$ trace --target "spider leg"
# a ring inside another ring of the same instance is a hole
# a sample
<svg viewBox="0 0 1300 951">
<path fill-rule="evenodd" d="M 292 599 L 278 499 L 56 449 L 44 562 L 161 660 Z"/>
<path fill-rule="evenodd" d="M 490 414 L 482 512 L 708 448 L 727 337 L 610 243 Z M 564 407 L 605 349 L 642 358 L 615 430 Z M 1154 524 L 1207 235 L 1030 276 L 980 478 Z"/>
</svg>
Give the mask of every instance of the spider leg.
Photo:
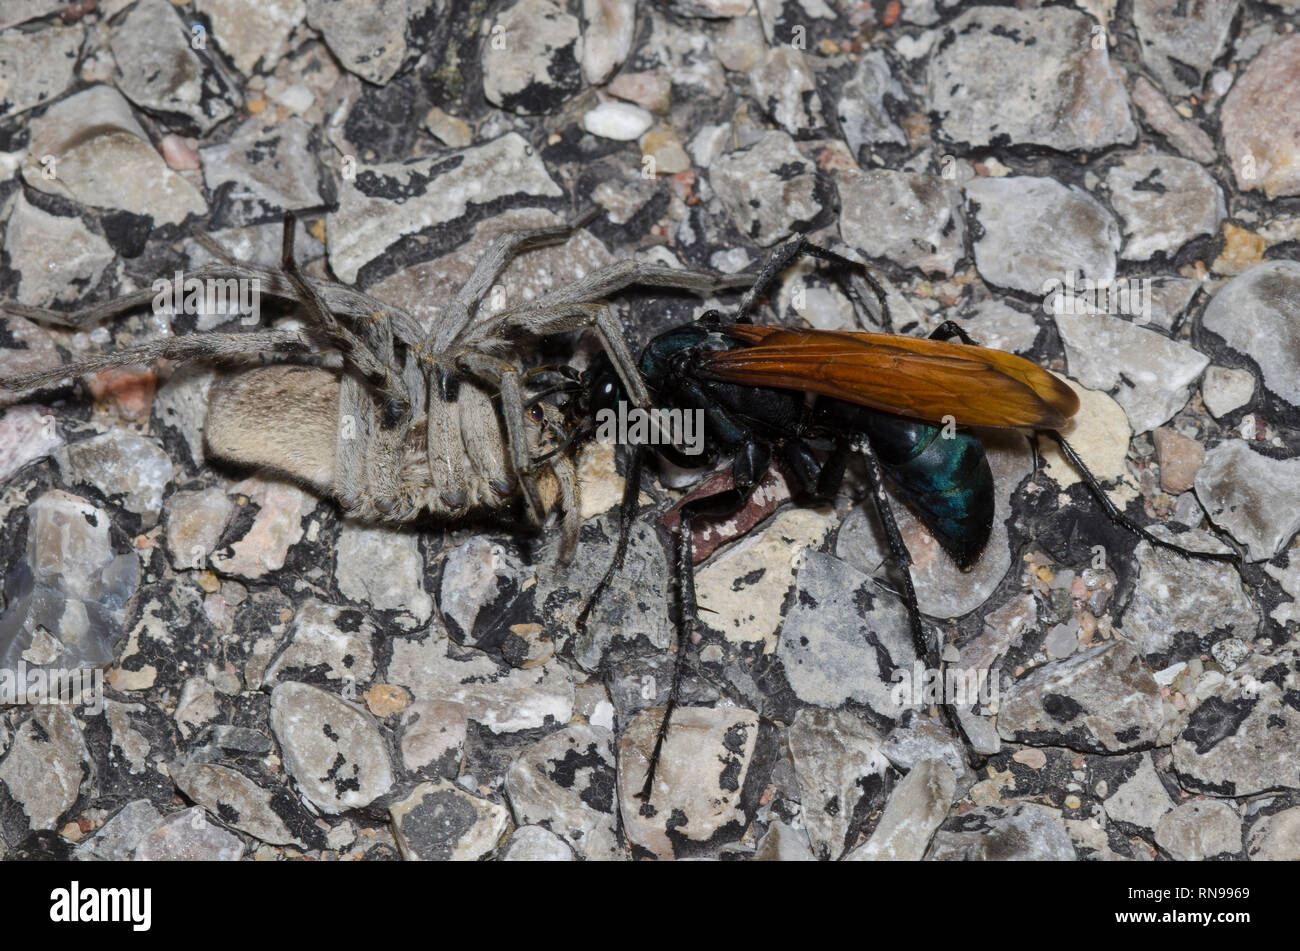
<svg viewBox="0 0 1300 951">
<path fill-rule="evenodd" d="M 463 335 L 482 300 L 488 293 L 514 258 L 525 252 L 562 243 L 596 216 L 598 210 L 593 206 L 566 224 L 500 235 L 479 260 L 469 278 L 454 297 L 436 325 L 430 329 L 422 344 L 423 351 L 432 354 L 444 352 L 453 346 Z"/>
<path fill-rule="evenodd" d="M 169 337 L 90 357 L 51 369 L 0 380 L 0 388 L 21 391 L 51 385 L 61 380 L 119 367 L 146 364 L 162 359 L 179 363 L 204 359 L 215 360 L 260 352 L 297 353 L 309 351 L 311 344 L 296 330 L 274 329 L 267 331 L 240 333 L 206 333 Z"/>
<path fill-rule="evenodd" d="M 558 560 L 562 564 L 569 563 L 576 552 L 582 523 L 577 471 L 573 461 L 567 456 L 561 455 L 551 460 L 550 465 L 559 486 L 559 502 L 561 510 L 560 532 L 561 538 Z"/>
<path fill-rule="evenodd" d="M 644 408 L 650 407 L 649 395 L 636 369 L 635 359 L 626 341 L 624 330 L 610 308 L 602 302 L 611 295 L 632 285 L 678 289 L 706 296 L 729 288 L 747 286 L 753 278 L 748 275 L 723 275 L 707 271 L 672 267 L 633 260 L 621 260 L 601 268 L 576 283 L 556 289 L 534 301 L 497 314 L 492 320 L 473 326 L 463 333 L 457 343 L 477 349 L 503 348 L 521 337 L 548 335 L 595 327 L 623 385 L 635 404 Z"/>
<path fill-rule="evenodd" d="M 504 419 L 510 463 L 523 492 L 530 523 L 539 527 L 545 519 L 545 510 L 535 483 L 531 476 L 532 461 L 524 413 L 525 402 L 520 370 L 499 357 L 477 351 L 471 350 L 459 354 L 456 359 L 457 369 L 499 388 L 501 414 Z"/>
<path fill-rule="evenodd" d="M 410 421 L 410 403 L 408 390 L 400 375 L 393 373 L 391 367 L 391 335 L 388 344 L 390 364 L 383 363 L 358 336 L 338 321 L 329 310 L 323 297 L 303 276 L 294 257 L 294 232 L 296 217 L 290 212 L 285 217 L 282 244 L 282 270 L 294 287 L 311 323 L 324 333 L 330 343 L 340 351 L 346 365 L 377 391 L 383 398 L 383 424 L 385 428 L 395 428 Z"/>
</svg>

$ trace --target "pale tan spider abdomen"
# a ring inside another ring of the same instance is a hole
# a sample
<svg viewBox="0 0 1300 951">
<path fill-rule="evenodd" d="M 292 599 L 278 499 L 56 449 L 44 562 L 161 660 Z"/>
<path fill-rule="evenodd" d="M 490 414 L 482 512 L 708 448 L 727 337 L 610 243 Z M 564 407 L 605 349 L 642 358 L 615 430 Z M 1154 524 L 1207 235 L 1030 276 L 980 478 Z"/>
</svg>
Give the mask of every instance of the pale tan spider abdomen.
<svg viewBox="0 0 1300 951">
<path fill-rule="evenodd" d="M 269 470 L 327 494 L 334 494 L 337 451 L 337 434 L 340 381 L 336 373 L 315 367 L 281 364 L 247 370 L 220 377 L 210 390 L 205 436 L 207 450 L 214 459 Z"/>
<path fill-rule="evenodd" d="M 338 501 L 348 516 L 369 520 L 407 523 L 426 513 L 444 519 L 497 510 L 511 503 L 519 485 L 505 452 L 504 424 L 495 401 L 481 386 L 465 381 L 453 401 L 429 400 L 429 415 L 417 418 L 406 431 L 381 428 L 375 402 L 364 386 L 331 370 L 309 366 L 280 364 L 239 371 L 220 377 L 211 390 L 205 432 L 208 455 L 217 460 L 258 469 L 304 484 Z M 545 472 L 538 482 L 547 511 L 557 505 L 555 479 Z M 541 430 L 534 423 L 528 426 L 529 446 L 536 446 Z"/>
</svg>

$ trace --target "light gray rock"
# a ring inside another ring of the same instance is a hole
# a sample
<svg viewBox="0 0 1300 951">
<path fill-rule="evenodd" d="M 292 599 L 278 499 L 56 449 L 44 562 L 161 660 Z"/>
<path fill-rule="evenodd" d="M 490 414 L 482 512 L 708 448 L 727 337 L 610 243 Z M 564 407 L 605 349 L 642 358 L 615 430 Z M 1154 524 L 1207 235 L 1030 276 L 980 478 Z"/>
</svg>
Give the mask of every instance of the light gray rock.
<svg viewBox="0 0 1300 951">
<path fill-rule="evenodd" d="M 1300 321 L 1294 317 L 1300 310 L 1300 262 L 1289 260 L 1270 260 L 1259 264 L 1232 279 L 1217 292 L 1206 307 L 1202 326 L 1223 338 L 1230 347 L 1250 357 L 1260 368 L 1266 388 L 1296 406 L 1300 406 Z"/>
<path fill-rule="evenodd" d="M 551 663 L 530 670 L 504 667 L 480 651 L 457 651 L 454 657 L 448 654 L 452 643 L 444 632 L 431 629 L 422 639 L 400 638 L 394 640 L 385 682 L 407 687 L 417 700 L 440 700 L 463 704 L 467 717 L 496 733 L 510 733 L 569 722 L 574 708 L 575 686 L 571 673 L 561 664 Z"/>
<path fill-rule="evenodd" d="M 457 152 L 406 164 L 358 166 L 355 180 L 340 187 L 339 209 L 328 216 L 330 265 L 340 280 L 351 284 L 364 265 L 380 256 L 398 238 L 460 218 L 471 204 L 484 204 L 512 196 L 560 197 L 563 193 L 549 175 L 541 159 L 523 137 L 512 131 L 493 141 Z"/>
<path fill-rule="evenodd" d="M 905 716 L 903 721 L 889 733 L 882 748 L 884 754 L 901 772 L 909 772 L 927 760 L 943 761 L 954 774 L 955 781 L 964 788 L 969 787 L 977 778 L 966 762 L 966 752 L 964 744 L 941 720 L 927 716 Z"/>
<path fill-rule="evenodd" d="M 847 710 L 829 711 L 803 708 L 796 715 L 787 733 L 787 743 L 799 784 L 806 832 L 814 854 L 821 859 L 838 859 L 845 851 L 857 808 L 862 800 L 875 803 L 883 800 L 885 775 L 889 769 L 889 761 L 883 753 L 883 737 L 864 720 Z"/>
<path fill-rule="evenodd" d="M 386 746 L 376 721 L 369 713 L 323 690 L 302 683 L 286 682 L 276 686 L 271 695 L 270 724 L 281 749 L 285 766 L 305 798 L 322 811 L 332 815 L 367 806 L 392 788 L 394 780 Z"/>
<path fill-rule="evenodd" d="M 310 672 L 322 673 L 325 679 L 342 683 L 352 690 L 372 682 L 375 670 L 373 644 L 378 630 L 373 622 L 357 609 L 327 604 L 309 596 L 298 608 L 291 624 L 289 641 L 267 668 L 262 679 L 264 685 L 295 679 L 294 675 Z"/>
<path fill-rule="evenodd" d="M 79 861 L 125 861 L 130 860 L 142 837 L 159 824 L 163 817 L 148 799 L 138 799 L 127 803 L 90 838 L 78 844 L 73 856 Z"/>
<path fill-rule="evenodd" d="M 981 806 L 948 820 L 933 837 L 927 859 L 942 861 L 1074 861 L 1077 857 L 1075 847 L 1058 811 L 1031 802 Z"/>
<path fill-rule="evenodd" d="M 822 206 L 817 194 L 815 168 L 798 150 L 788 134 L 778 131 L 764 133 L 751 147 L 729 153 L 717 159 L 710 171 L 710 182 L 739 230 L 761 246 L 769 246 L 792 233 L 807 227 L 820 211 Z"/>
<path fill-rule="evenodd" d="M 1238 186 L 1243 190 L 1262 189 L 1268 198 L 1300 194 L 1300 117 L 1288 105 L 1288 94 L 1300 81 L 1300 36 L 1288 35 L 1271 42 L 1235 81 L 1220 110 L 1224 150 L 1231 163 Z"/>
<path fill-rule="evenodd" d="M 59 431 L 55 417 L 43 407 L 32 405 L 12 406 L 0 414 L 0 481 L 6 480 L 29 463 L 48 456 L 65 444 L 64 438 Z"/>
<path fill-rule="evenodd" d="M 125 98 L 111 86 L 95 85 L 53 104 L 43 115 L 30 123 L 31 141 L 21 174 L 31 187 L 86 205 L 127 211 L 151 217 L 156 224 L 179 224 L 190 215 L 205 214 L 207 205 L 198 189 L 168 167 L 133 114 Z"/>
<path fill-rule="evenodd" d="M 1205 73 L 1226 47 L 1232 22 L 1240 6 L 1240 0 L 1205 0 L 1190 6 L 1174 0 L 1134 0 L 1132 15 L 1144 62 L 1170 95 L 1183 96 L 1200 91 Z"/>
<path fill-rule="evenodd" d="M 1087 279 L 1104 284 L 1114 282 L 1117 253 L 1121 243 L 1119 227 L 1111 214 L 1094 198 L 1082 189 L 1065 185 L 1050 178 L 1011 176 L 975 178 L 964 188 L 971 213 L 985 233 L 974 243 L 975 263 L 981 275 L 991 283 L 1035 294 L 1047 294 L 1049 281 L 1064 282 L 1068 273 L 1081 273 Z"/>
<path fill-rule="evenodd" d="M 1165 138 L 1170 145 L 1181 154 L 1203 164 L 1211 164 L 1216 161 L 1217 155 L 1213 141 L 1203 129 L 1190 119 L 1185 119 L 1176 112 L 1156 86 L 1144 76 L 1139 76 L 1135 79 L 1131 92 L 1133 103 L 1139 108 L 1145 125 Z"/>
<path fill-rule="evenodd" d="M 1272 789 L 1300 789 L 1300 767 L 1294 755 L 1295 736 L 1300 735 L 1300 715 L 1285 697 L 1300 681 L 1300 660 L 1292 650 L 1273 655 L 1254 655 L 1233 671 L 1189 716 L 1185 727 L 1173 745 L 1173 764 L 1183 788 L 1219 796 L 1246 796 Z"/>
<path fill-rule="evenodd" d="M 681 16 L 714 19 L 741 17 L 750 11 L 751 5 L 747 0 L 671 0 L 666 4 Z"/>
<path fill-rule="evenodd" d="M 752 861 L 815 861 L 806 837 L 780 820 L 771 822 L 767 831 L 759 841 L 753 856 Z"/>
<path fill-rule="evenodd" d="M 0 34 L 0 118 L 7 118 L 59 97 L 73 83 L 77 60 L 84 36 L 84 29 L 80 24 L 65 27 L 49 26 L 34 33 L 9 29 Z M 11 22 L 7 11 L 2 15 L 5 22 Z"/>
<path fill-rule="evenodd" d="M 1065 348 L 1070 375 L 1084 387 L 1109 392 L 1125 411 L 1134 433 L 1147 432 L 1167 422 L 1186 404 L 1191 388 L 1209 364 L 1209 358 L 1191 346 L 1119 317 L 1102 314 L 1056 314 L 1055 320 Z"/>
<path fill-rule="evenodd" d="M 306 15 L 308 24 L 323 34 L 326 43 L 345 68 L 371 83 L 382 85 L 388 82 L 400 69 L 410 54 L 408 38 L 416 27 L 412 23 L 443 7 L 441 0 L 384 0 L 360 5 L 335 3 L 330 0 L 306 0 Z"/>
<path fill-rule="evenodd" d="M 662 753 L 650 802 L 642 804 L 635 796 L 642 788 L 663 711 L 659 708 L 643 711 L 631 720 L 618 741 L 617 791 L 625 838 L 634 846 L 661 858 L 673 858 L 679 850 L 696 856 L 741 837 L 750 820 L 744 795 L 760 732 L 758 713 L 749 710 L 728 708 L 678 707 Z"/>
<path fill-rule="evenodd" d="M 533 862 L 554 861 L 569 862 L 576 861 L 573 852 L 563 839 L 543 827 L 536 825 L 524 825 L 514 831 L 501 857 L 501 861 L 514 861 Z"/>
<path fill-rule="evenodd" d="M 35 18 L 42 17 L 59 12 L 63 6 L 61 0 L 11 0 L 5 6 L 5 18 L 0 26 L 14 26 Z"/>
<path fill-rule="evenodd" d="M 114 659 L 114 646 L 124 630 L 127 603 L 141 579 L 139 559 L 133 551 L 115 549 L 110 533 L 111 520 L 107 512 L 84 499 L 59 490 L 45 492 L 28 506 L 28 536 L 25 556 L 9 573 L 5 581 L 6 610 L 0 617 L 0 669 L 14 670 L 20 658 L 32 665 L 51 664 L 66 668 L 105 666 Z"/>
<path fill-rule="evenodd" d="M 1008 7 L 981 6 L 967 11 L 948 24 L 928 64 L 929 107 L 941 117 L 938 127 L 946 137 L 977 147 L 1005 141 L 1012 145 L 1035 144 L 1061 150 L 1094 150 L 1135 140 L 1137 130 L 1129 111 L 1127 94 L 1117 69 L 1111 63 L 1105 46 L 1093 49 L 1095 21 L 1079 12 L 1058 6 L 1026 11 Z"/>
<path fill-rule="evenodd" d="M 141 838 L 134 852 L 135 861 L 239 861 L 245 853 L 244 844 L 238 837 L 210 821 L 205 810 L 198 805 L 169 815 Z"/>
<path fill-rule="evenodd" d="M 172 564 L 178 570 L 196 570 L 205 567 L 208 557 L 216 548 L 235 507 L 226 492 L 216 487 L 202 490 L 175 492 L 167 497 L 165 508 L 166 538 Z"/>
<path fill-rule="evenodd" d="M 717 58 L 726 69 L 735 72 L 747 72 L 759 63 L 767 50 L 762 28 L 757 16 L 742 16 L 730 20 L 718 36 L 714 45 Z"/>
<path fill-rule="evenodd" d="M 1003 739 L 1038 746 L 1062 746 L 1086 752 L 1121 752 L 1150 746 L 1156 739 L 1163 719 L 1162 696 L 1151 672 L 1131 647 L 1121 642 L 1113 642 L 1034 669 L 1003 691 L 998 717 L 998 731 Z"/>
<path fill-rule="evenodd" d="M 1200 799 L 1184 803 L 1167 812 L 1155 825 L 1155 842 L 1178 861 L 1201 861 L 1225 854 L 1236 854 L 1242 850 L 1242 823 L 1233 805 L 1219 800 Z"/>
<path fill-rule="evenodd" d="M 401 713 L 399 749 L 404 767 L 410 772 L 422 775 L 429 773 L 453 779 L 459 774 L 462 755 L 467 735 L 468 720 L 465 705 L 451 701 L 416 700 Z"/>
<path fill-rule="evenodd" d="M 174 469 L 169 456 L 151 440 L 115 427 L 103 434 L 65 446 L 53 455 L 67 484 L 89 484 L 111 501 L 140 516 L 142 528 L 148 529 L 156 524 L 161 514 L 163 495 L 174 474 Z"/>
<path fill-rule="evenodd" d="M 861 173 L 847 172 L 836 177 L 841 204 L 840 233 L 845 242 L 870 257 L 887 259 L 904 267 L 914 267 L 928 274 L 951 275 L 957 263 L 964 255 L 964 224 L 960 191 L 951 183 L 932 175 L 879 169 Z"/>
<path fill-rule="evenodd" d="M 319 504 L 319 498 L 289 483 L 264 480 L 257 476 L 253 476 L 229 488 L 228 492 L 240 506 L 254 505 L 258 508 L 244 536 L 213 552 L 209 559 L 213 569 L 222 574 L 252 580 L 258 579 L 283 568 L 290 549 L 302 539 L 304 532 L 303 521 Z M 241 519 L 237 514 L 234 519 L 238 525 Z"/>
<path fill-rule="evenodd" d="M 63 815 L 76 803 L 84 785 L 92 778 L 93 766 L 80 726 L 69 705 L 34 706 L 31 714 L 16 730 L 0 765 L 0 799 L 17 805 L 19 813 L 5 808 L 4 835 L 12 841 L 20 840 L 27 832 L 54 829 Z M 6 664 L 11 671 L 14 665 Z"/>
<path fill-rule="evenodd" d="M 192 46 L 192 30 L 187 30 L 173 5 L 164 0 L 139 0 L 109 34 L 109 44 L 117 69 L 115 81 L 119 89 L 137 105 L 152 112 L 179 117 L 182 125 L 191 124 L 203 134 L 232 115 L 239 98 L 220 72 Z"/>
<path fill-rule="evenodd" d="M 192 763 L 171 774 L 179 790 L 189 799 L 222 819 L 224 823 L 267 843 L 302 847 L 324 847 L 324 835 L 316 825 L 314 816 L 283 787 L 259 784 L 244 774 L 230 767 L 211 763 Z"/>
<path fill-rule="evenodd" d="M 616 645 L 630 646 L 640 642 L 658 650 L 667 650 L 673 642 L 675 628 L 669 616 L 670 572 L 662 541 L 652 528 L 639 522 L 633 528 L 619 583 L 609 587 L 595 603 L 584 632 L 574 632 L 571 647 L 573 658 L 585 671 L 600 670 L 606 652 Z M 572 619 L 561 619 L 561 623 L 573 624 L 594 583 L 608 567 L 618 539 L 617 517 L 608 514 L 596 522 L 602 533 L 601 539 L 584 540 L 570 566 L 542 569 L 539 580 L 536 603 L 543 604 L 561 589 L 575 592 L 579 596 L 570 600 Z"/>
<path fill-rule="evenodd" d="M 825 128 L 826 120 L 820 95 L 817 90 L 816 79 L 809 57 L 801 51 L 782 44 L 768 51 L 748 73 L 753 94 L 763 111 L 785 131 L 798 138 L 809 138 Z"/>
<path fill-rule="evenodd" d="M 1222 190 L 1205 169 L 1194 161 L 1150 153 L 1128 156 L 1108 173 L 1106 181 L 1113 206 L 1123 220 L 1126 241 L 1120 256 L 1125 260 L 1147 260 L 1157 253 L 1173 256 L 1183 245 L 1197 236 L 1217 234 L 1226 212 Z"/>
<path fill-rule="evenodd" d="M 207 397 L 216 373 L 212 369 L 199 366 L 182 366 L 158 389 L 154 399 L 153 414 L 159 424 L 173 428 L 181 435 L 190 455 L 190 463 L 195 466 L 201 465 L 204 459 L 203 429 L 207 413 Z"/>
<path fill-rule="evenodd" d="M 1259 561 L 1270 559 L 1281 551 L 1300 528 L 1300 459 L 1274 459 L 1252 450 L 1244 440 L 1231 439 L 1208 451 L 1204 464 L 1196 474 L 1195 491 L 1210 519 L 1246 547 L 1248 560 Z"/>
<path fill-rule="evenodd" d="M 604 84 L 622 65 L 630 54 L 636 31 L 636 5 L 634 0 L 582 0 L 581 8 L 582 30 L 582 49 L 581 62 L 583 77 L 588 84 L 596 86 Z"/>
<path fill-rule="evenodd" d="M 796 575 L 796 596 L 781 628 L 776 654 L 797 697 L 806 703 L 833 709 L 852 699 L 884 717 L 897 717 L 905 707 L 895 702 L 893 674 L 898 670 L 910 672 L 916 659 L 905 608 L 897 598 L 877 587 L 867 576 L 838 558 L 808 550 Z"/>
<path fill-rule="evenodd" d="M 1033 316 L 998 299 L 988 298 L 974 302 L 966 313 L 951 313 L 950 318 L 964 327 L 978 345 L 1023 355 L 1031 352 L 1039 334 L 1039 327 Z"/>
<path fill-rule="evenodd" d="M 259 63 L 269 72 L 288 50 L 290 34 L 303 22 L 307 8 L 302 0 L 195 0 L 195 10 L 206 16 L 212 28 L 210 37 L 217 47 L 227 54 L 241 73 L 251 77 Z"/>
<path fill-rule="evenodd" d="M 318 183 L 318 167 L 310 146 L 311 126 L 295 116 L 269 129 L 261 128 L 258 123 L 251 121 L 242 126 L 225 142 L 200 149 L 205 183 L 213 194 L 225 185 L 232 187 L 221 214 L 224 222 L 241 225 L 282 218 L 284 212 L 315 208 L 324 204 Z"/>
<path fill-rule="evenodd" d="M 1137 769 L 1127 778 L 1115 785 L 1114 791 L 1104 801 L 1105 812 L 1112 820 L 1134 826 L 1149 834 L 1153 833 L 1160 819 L 1174 807 L 1174 803 L 1158 776 L 1150 752 L 1140 754 Z"/>
<path fill-rule="evenodd" d="M 1234 566 L 1188 558 L 1142 540 L 1134 551 L 1140 574 L 1131 599 L 1122 616 L 1123 628 L 1141 654 L 1160 654 L 1174 646 L 1176 633 L 1187 632 L 1203 637 L 1217 630 L 1252 633 L 1258 625 L 1259 616 L 1245 590 L 1240 576 Z M 1162 536 L 1194 550 L 1226 551 L 1227 549 L 1209 536 L 1198 533 L 1186 533 L 1176 536 L 1161 532 Z"/>
<path fill-rule="evenodd" d="M 615 796 L 615 762 L 612 732 L 585 724 L 574 724 L 543 738 L 522 751 L 506 773 L 506 793 L 516 820 L 523 825 L 542 825 L 561 837 L 581 857 L 588 860 L 608 861 L 623 858 L 618 832 Z"/>
<path fill-rule="evenodd" d="M 899 104 L 904 104 L 906 95 L 902 87 L 893 76 L 889 62 L 882 50 L 874 49 L 863 55 L 853 76 L 843 87 L 837 106 L 837 116 L 846 141 L 855 159 L 863 147 L 887 144 L 906 145 L 907 137 L 889 112 L 889 101 Z"/>
<path fill-rule="evenodd" d="M 1263 818 L 1256 822 L 1248 834 L 1247 855 L 1252 861 L 1300 861 L 1300 807 L 1291 807 Z"/>
<path fill-rule="evenodd" d="M 889 861 L 918 861 L 922 859 L 934 834 L 948 815 L 956 789 L 956 780 L 950 767 L 943 761 L 930 759 L 918 763 L 899 784 L 891 795 L 877 827 L 868 841 L 845 858 L 852 860 Z"/>
<path fill-rule="evenodd" d="M 1201 288 L 1201 282 L 1191 278 L 1158 277 L 1151 280 L 1151 316 L 1141 315 L 1153 326 L 1168 332 L 1173 329 Z M 1138 285 L 1139 289 L 1144 285 Z"/>
<path fill-rule="evenodd" d="M 403 612 L 420 624 L 428 620 L 432 613 L 433 599 L 423 588 L 424 565 L 416 533 L 383 527 L 346 523 L 340 534 L 337 546 L 336 579 L 340 591 L 352 600 L 368 604 L 379 610 Z"/>
<path fill-rule="evenodd" d="M 439 606 L 442 617 L 458 642 L 474 644 L 484 635 L 497 633 L 492 621 L 508 611 L 509 605 L 517 599 L 527 574 L 520 561 L 500 544 L 486 538 L 471 538 L 445 555 L 440 586 Z M 484 624 L 478 624 L 481 615 Z"/>
<path fill-rule="evenodd" d="M 1255 382 L 1253 374 L 1247 370 L 1217 366 L 1209 366 L 1201 383 L 1201 391 L 1206 407 L 1213 416 L 1220 419 L 1250 402 L 1254 394 Z"/>
<path fill-rule="evenodd" d="M 494 16 L 483 49 L 483 93 L 492 104 L 520 114 L 531 115 L 552 111 L 563 100 L 577 93 L 583 84 L 580 61 L 583 56 L 583 43 L 579 21 L 554 0 L 520 0 Z"/>
</svg>

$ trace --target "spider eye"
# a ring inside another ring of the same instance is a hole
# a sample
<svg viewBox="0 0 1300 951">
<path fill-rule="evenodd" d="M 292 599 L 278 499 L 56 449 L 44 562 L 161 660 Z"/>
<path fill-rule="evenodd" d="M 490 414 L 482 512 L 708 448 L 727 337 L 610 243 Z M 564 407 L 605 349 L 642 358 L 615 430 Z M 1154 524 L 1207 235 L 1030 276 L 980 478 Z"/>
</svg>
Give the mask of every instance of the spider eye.
<svg viewBox="0 0 1300 951">
<path fill-rule="evenodd" d="M 540 404 L 533 404 L 529 410 L 529 416 L 532 421 L 539 424 L 543 422 L 544 418 L 544 413 Z"/>
</svg>

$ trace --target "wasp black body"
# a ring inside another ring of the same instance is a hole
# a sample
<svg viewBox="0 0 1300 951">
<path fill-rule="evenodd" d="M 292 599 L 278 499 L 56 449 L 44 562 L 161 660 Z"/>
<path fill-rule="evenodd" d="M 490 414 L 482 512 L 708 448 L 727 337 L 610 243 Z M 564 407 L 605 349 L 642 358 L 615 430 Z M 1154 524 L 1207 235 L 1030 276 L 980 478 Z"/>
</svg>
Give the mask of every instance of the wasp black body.
<svg viewBox="0 0 1300 951">
<path fill-rule="evenodd" d="M 705 453 L 689 458 L 669 444 L 652 449 L 676 465 L 696 467 L 727 459 L 733 488 L 680 505 L 675 558 L 679 598 L 678 655 L 671 692 L 640 798 L 650 799 L 657 763 L 680 691 L 682 662 L 696 620 L 692 519 L 731 514 L 743 507 L 773 460 L 783 464 L 805 498 L 826 500 L 837 494 L 852 456 L 861 454 L 873 501 L 897 567 L 918 658 L 941 671 L 938 643 L 926 636 L 908 566 L 912 563 L 884 489 L 888 482 L 961 569 L 972 567 L 990 537 L 994 507 L 993 479 L 984 448 L 972 426 L 1037 429 L 1054 438 L 1111 518 L 1153 544 L 1196 557 L 1238 563 L 1237 555 L 1191 552 L 1153 535 L 1120 513 L 1058 429 L 1078 410 L 1078 398 L 1065 383 L 1025 359 L 976 346 L 960 327 L 947 321 L 927 339 L 881 334 L 834 333 L 749 324 L 752 307 L 777 274 L 799 253 L 807 253 L 866 275 L 864 266 L 797 238 L 773 253 L 730 324 L 716 311 L 657 336 L 644 349 L 637 365 L 656 408 L 702 412 Z M 588 432 L 592 415 L 626 397 L 613 367 L 601 358 L 587 373 L 571 376 L 569 413 Z M 634 446 L 622 508 L 620 540 L 612 566 L 593 593 L 578 626 L 623 561 L 649 446 Z M 867 275 L 887 320 L 884 291 Z M 959 731 L 954 709 L 943 706 L 954 731 Z"/>
</svg>

